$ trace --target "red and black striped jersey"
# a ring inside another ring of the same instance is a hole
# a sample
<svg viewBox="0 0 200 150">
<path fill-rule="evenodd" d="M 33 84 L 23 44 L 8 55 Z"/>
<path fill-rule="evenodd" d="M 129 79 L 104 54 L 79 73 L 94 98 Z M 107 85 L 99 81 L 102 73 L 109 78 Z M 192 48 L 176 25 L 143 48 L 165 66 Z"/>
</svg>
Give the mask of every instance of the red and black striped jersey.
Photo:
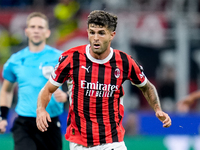
<svg viewBox="0 0 200 150">
<path fill-rule="evenodd" d="M 124 114 L 124 108 L 122 102 L 123 97 L 124 93 L 122 85 L 125 80 L 130 80 L 134 85 L 138 86 L 142 86 L 146 84 L 147 80 L 143 72 L 142 67 L 135 62 L 129 55 L 121 51 L 110 48 L 110 53 L 105 59 L 101 60 L 95 59 L 90 55 L 89 50 L 90 45 L 83 45 L 68 50 L 63 53 L 60 57 L 59 62 L 56 66 L 50 78 L 50 82 L 55 85 L 59 86 L 67 80 L 72 80 L 72 85 L 70 97 L 69 116 L 68 114 L 67 124 L 68 124 L 65 136 L 66 140 L 86 146 L 95 145 L 106 143 L 118 142 L 123 141 L 125 131 L 122 125 L 122 119 Z"/>
</svg>

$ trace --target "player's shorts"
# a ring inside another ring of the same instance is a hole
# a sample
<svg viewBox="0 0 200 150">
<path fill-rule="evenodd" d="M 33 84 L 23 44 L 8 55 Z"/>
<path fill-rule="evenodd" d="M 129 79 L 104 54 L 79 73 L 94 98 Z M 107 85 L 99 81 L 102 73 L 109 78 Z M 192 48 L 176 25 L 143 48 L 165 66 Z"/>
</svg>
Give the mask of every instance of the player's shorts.
<svg viewBox="0 0 200 150">
<path fill-rule="evenodd" d="M 14 149 L 17 150 L 62 150 L 62 138 L 60 126 L 60 122 L 58 117 L 51 118 L 52 122 L 48 122 L 49 126 L 45 132 L 41 132 L 40 129 L 39 131 L 36 125 L 36 118 L 32 117 L 24 117 L 20 116 L 15 119 L 14 124 L 12 129 L 14 141 Z"/>
<path fill-rule="evenodd" d="M 123 141 L 121 142 L 108 143 L 95 146 L 86 147 L 82 145 L 71 142 L 70 143 L 70 150 L 127 150 L 127 149 L 124 142 Z"/>
</svg>

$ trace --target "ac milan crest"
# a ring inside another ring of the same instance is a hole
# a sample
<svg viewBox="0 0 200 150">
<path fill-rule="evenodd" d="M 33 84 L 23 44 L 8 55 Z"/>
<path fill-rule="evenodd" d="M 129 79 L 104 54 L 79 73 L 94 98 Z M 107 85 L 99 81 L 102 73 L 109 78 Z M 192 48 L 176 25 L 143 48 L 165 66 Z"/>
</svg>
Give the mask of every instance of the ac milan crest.
<svg viewBox="0 0 200 150">
<path fill-rule="evenodd" d="M 116 78 L 119 78 L 120 76 L 120 69 L 118 68 L 116 68 L 114 74 Z"/>
</svg>

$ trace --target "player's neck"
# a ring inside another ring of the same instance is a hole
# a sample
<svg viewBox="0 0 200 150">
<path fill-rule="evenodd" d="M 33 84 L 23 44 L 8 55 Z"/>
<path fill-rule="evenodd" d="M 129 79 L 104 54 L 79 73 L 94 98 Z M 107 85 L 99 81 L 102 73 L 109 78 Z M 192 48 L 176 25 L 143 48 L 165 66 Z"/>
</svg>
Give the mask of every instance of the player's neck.
<svg viewBox="0 0 200 150">
<path fill-rule="evenodd" d="M 38 52 L 43 50 L 46 44 L 47 43 L 42 43 L 39 45 L 34 45 L 33 43 L 29 43 L 29 50 L 32 52 Z"/>
<path fill-rule="evenodd" d="M 99 55 L 100 54 L 95 54 L 91 49 L 91 47 L 89 51 L 90 51 L 90 55 L 94 58 L 99 60 L 103 60 L 104 59 L 109 55 L 111 51 L 110 50 L 110 46 L 105 52 Z"/>
</svg>

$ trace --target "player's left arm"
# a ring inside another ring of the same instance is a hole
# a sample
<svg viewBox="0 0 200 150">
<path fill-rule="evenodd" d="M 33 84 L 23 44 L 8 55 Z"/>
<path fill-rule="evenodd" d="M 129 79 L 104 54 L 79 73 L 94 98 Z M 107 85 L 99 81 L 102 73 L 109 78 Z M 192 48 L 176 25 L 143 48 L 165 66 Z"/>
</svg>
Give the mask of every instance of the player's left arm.
<svg viewBox="0 0 200 150">
<path fill-rule="evenodd" d="M 147 83 L 143 86 L 138 88 L 142 91 L 142 92 L 144 96 L 148 102 L 149 104 L 154 110 L 156 114 L 156 117 L 163 123 L 163 127 L 167 127 L 171 126 L 171 120 L 168 114 L 162 111 L 161 107 L 160 102 L 157 91 L 154 85 L 149 81 L 147 81 Z"/>
</svg>

